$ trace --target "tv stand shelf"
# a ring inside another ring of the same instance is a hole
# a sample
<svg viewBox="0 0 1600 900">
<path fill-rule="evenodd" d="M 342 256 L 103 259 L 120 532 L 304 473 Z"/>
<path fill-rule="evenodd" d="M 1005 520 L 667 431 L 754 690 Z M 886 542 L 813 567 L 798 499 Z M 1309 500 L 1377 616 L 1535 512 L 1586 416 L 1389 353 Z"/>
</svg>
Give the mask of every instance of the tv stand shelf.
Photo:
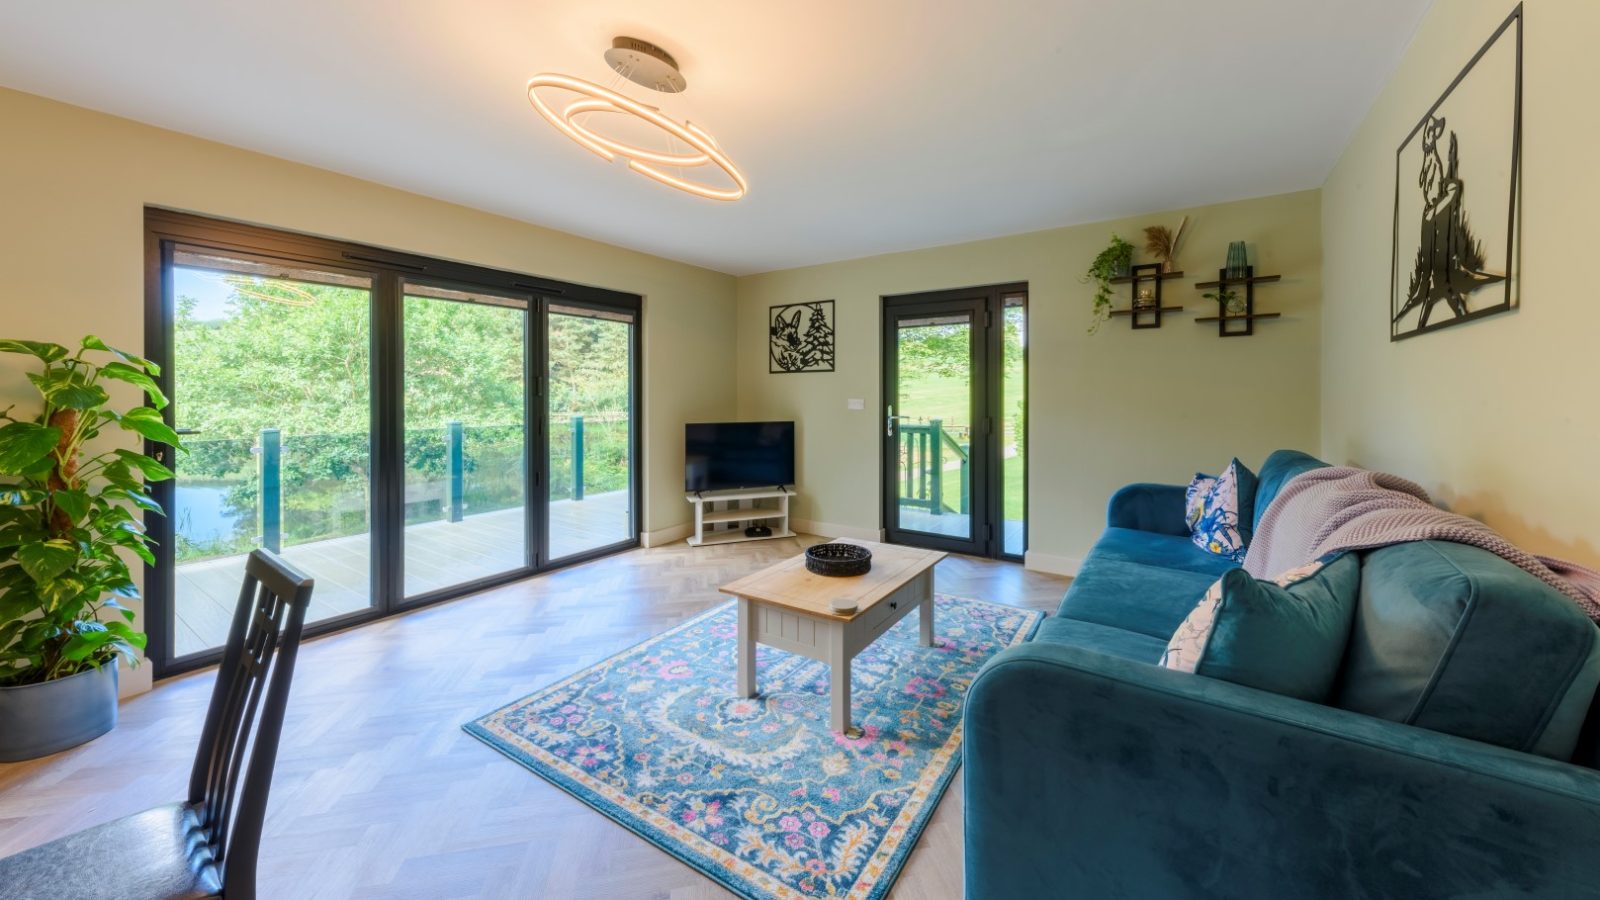
<svg viewBox="0 0 1600 900">
<path fill-rule="evenodd" d="M 776 487 L 765 489 L 745 489 L 715 492 L 693 492 L 685 494 L 686 500 L 695 507 L 695 531 L 687 542 L 693 546 L 788 537 L 794 535 L 789 526 L 789 501 L 796 493 L 791 487 Z M 770 526 L 771 534 L 758 537 L 747 536 L 744 532 L 745 527 L 758 523 Z"/>
</svg>

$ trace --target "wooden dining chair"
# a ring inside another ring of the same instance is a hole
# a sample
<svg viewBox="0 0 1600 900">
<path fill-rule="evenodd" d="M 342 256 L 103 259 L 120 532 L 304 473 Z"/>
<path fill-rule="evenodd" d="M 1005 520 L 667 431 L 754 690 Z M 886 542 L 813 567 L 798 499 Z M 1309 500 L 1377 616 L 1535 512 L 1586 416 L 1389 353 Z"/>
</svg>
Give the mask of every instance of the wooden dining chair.
<svg viewBox="0 0 1600 900">
<path fill-rule="evenodd" d="M 197 900 L 222 897 L 231 900 L 254 900 L 259 841 L 297 653 L 314 581 L 267 550 L 256 550 L 247 558 L 244 581 L 205 720 L 185 802 L 161 806 L 67 836 L 0 860 L 0 896 L 13 900 Z"/>
</svg>

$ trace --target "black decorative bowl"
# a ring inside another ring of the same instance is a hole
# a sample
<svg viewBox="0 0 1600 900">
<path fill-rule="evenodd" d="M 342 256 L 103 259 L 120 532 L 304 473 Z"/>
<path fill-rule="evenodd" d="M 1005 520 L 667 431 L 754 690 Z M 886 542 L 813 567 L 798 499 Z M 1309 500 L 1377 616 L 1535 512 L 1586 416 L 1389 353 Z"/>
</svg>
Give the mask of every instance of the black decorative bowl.
<svg viewBox="0 0 1600 900">
<path fill-rule="evenodd" d="M 835 577 L 856 576 L 867 573 L 871 567 L 871 551 L 858 545 L 843 543 L 823 543 L 808 548 L 805 553 L 805 564 L 808 571 L 819 575 Z"/>
</svg>

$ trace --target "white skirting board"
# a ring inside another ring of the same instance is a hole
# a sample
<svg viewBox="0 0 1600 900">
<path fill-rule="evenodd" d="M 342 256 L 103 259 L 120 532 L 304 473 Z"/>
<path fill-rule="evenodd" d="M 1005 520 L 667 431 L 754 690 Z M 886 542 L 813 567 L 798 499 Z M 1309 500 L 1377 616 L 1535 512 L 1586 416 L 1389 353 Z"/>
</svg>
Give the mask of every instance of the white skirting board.
<svg viewBox="0 0 1600 900">
<path fill-rule="evenodd" d="M 1030 550 L 1024 554 L 1024 568 L 1054 575 L 1076 576 L 1083 561 L 1079 558 L 1070 556 L 1046 554 Z"/>
<path fill-rule="evenodd" d="M 841 538 L 879 542 L 884 539 L 881 530 L 876 528 L 865 528 L 801 519 L 792 520 L 792 529 L 798 533 L 830 538 Z"/>
<path fill-rule="evenodd" d="M 694 530 L 693 522 L 671 526 L 653 531 L 641 532 L 641 545 L 647 548 L 658 547 L 681 541 L 692 535 Z"/>
<path fill-rule="evenodd" d="M 131 667 L 121 659 L 116 660 L 116 664 L 120 666 L 118 686 L 119 700 L 148 692 L 153 689 L 153 667 L 150 661 L 141 654 L 139 666 Z"/>
</svg>

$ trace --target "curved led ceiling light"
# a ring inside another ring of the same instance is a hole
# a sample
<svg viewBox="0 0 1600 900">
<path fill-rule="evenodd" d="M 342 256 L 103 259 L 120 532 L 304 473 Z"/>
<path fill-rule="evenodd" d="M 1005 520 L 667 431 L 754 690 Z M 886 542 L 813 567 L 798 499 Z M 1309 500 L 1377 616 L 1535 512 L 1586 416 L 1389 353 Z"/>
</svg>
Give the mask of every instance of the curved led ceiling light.
<svg viewBox="0 0 1600 900">
<path fill-rule="evenodd" d="M 613 90 L 585 80 L 547 72 L 529 80 L 526 91 L 531 104 L 542 117 L 569 138 L 607 161 L 625 158 L 630 169 L 660 183 L 704 198 L 728 201 L 741 199 L 747 192 L 748 182 L 710 134 L 687 120 L 680 124 L 653 107 L 637 102 Z M 632 38 L 618 36 L 604 57 L 620 76 L 650 89 L 668 93 L 681 93 L 687 85 L 673 58 L 658 46 Z M 666 150 L 654 149 L 611 137 L 590 127 L 584 119 L 595 114 L 628 114 L 665 135 Z M 684 170 L 708 166 L 721 170 L 733 184 L 727 188 L 684 177 Z M 553 91 L 566 91 L 580 96 L 558 109 L 549 102 Z M 676 175 L 665 170 L 665 166 L 678 170 Z M 679 141 L 688 149 L 678 148 Z"/>
<path fill-rule="evenodd" d="M 235 293 L 241 296 L 293 307 L 309 307 L 315 305 L 316 297 L 304 289 L 283 281 L 269 281 L 265 283 L 284 292 L 290 296 L 269 293 L 261 289 L 263 283 L 251 277 L 236 275 L 225 275 L 222 280 L 232 287 Z"/>
</svg>

